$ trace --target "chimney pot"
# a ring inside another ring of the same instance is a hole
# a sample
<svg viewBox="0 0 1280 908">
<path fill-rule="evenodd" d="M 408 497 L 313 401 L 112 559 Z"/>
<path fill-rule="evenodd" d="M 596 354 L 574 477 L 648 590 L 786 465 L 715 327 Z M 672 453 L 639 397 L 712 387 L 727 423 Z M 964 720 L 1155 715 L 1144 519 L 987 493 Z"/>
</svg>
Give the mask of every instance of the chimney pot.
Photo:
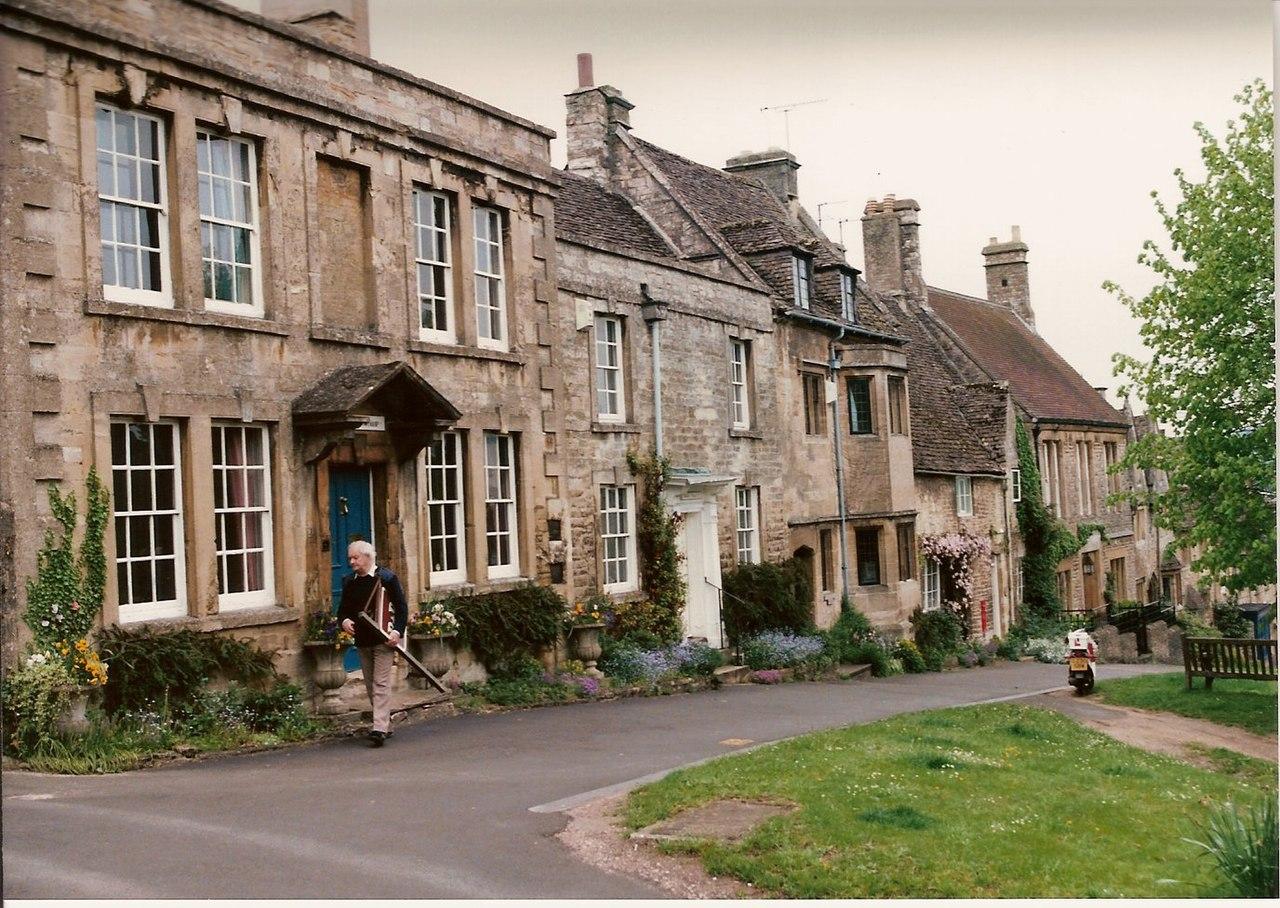
<svg viewBox="0 0 1280 908">
<path fill-rule="evenodd" d="M 578 88 L 588 88 L 594 86 L 593 63 L 592 53 L 578 53 L 577 58 L 578 82 Z"/>
<path fill-rule="evenodd" d="M 1020 226 L 1016 225 L 1012 225 L 1012 241 L 1016 243 L 1021 241 L 1021 237 Z"/>
</svg>

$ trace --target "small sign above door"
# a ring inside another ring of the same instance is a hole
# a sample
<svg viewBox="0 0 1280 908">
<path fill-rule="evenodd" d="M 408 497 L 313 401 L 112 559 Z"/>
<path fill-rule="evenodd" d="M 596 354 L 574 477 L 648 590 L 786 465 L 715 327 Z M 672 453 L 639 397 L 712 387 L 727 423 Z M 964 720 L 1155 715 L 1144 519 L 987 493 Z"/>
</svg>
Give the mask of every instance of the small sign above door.
<svg viewBox="0 0 1280 908">
<path fill-rule="evenodd" d="M 359 415 L 365 420 L 355 430 L 368 432 L 381 431 L 385 431 L 386 427 L 385 416 L 377 415 Z"/>
</svg>

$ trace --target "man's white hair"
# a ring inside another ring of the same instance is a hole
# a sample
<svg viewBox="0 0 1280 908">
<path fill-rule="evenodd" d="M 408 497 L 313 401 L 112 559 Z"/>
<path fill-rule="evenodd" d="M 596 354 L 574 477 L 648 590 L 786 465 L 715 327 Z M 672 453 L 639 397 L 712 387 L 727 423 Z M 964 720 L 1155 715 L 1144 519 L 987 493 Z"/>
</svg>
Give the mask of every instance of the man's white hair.
<svg viewBox="0 0 1280 908">
<path fill-rule="evenodd" d="M 363 540 L 355 540 L 348 547 L 348 554 L 354 553 L 375 556 L 376 552 L 374 547 L 370 542 Z"/>
</svg>

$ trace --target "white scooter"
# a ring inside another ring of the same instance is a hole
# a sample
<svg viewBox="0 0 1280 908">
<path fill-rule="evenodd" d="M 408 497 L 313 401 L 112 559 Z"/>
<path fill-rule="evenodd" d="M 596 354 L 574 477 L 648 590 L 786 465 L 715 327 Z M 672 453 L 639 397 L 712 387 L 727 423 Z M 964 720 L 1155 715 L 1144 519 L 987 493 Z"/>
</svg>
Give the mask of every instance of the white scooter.
<svg viewBox="0 0 1280 908">
<path fill-rule="evenodd" d="M 1091 692 L 1095 686 L 1097 652 L 1095 642 L 1087 630 L 1081 629 L 1069 632 L 1065 640 L 1068 650 L 1069 684 L 1074 687 L 1078 695 L 1085 695 Z"/>
</svg>

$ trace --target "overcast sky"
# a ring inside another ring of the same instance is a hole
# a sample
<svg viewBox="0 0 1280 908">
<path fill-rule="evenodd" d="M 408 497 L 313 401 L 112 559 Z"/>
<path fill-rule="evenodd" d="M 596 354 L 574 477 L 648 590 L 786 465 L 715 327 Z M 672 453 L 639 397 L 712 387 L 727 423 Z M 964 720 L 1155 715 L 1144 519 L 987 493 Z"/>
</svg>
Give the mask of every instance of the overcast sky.
<svg viewBox="0 0 1280 908">
<path fill-rule="evenodd" d="M 1271 76 L 1271 9 L 1264 0 L 621 0 L 370 0 L 372 56 L 564 132 L 563 94 L 576 86 L 575 53 L 592 52 L 597 83 L 617 86 L 633 104 L 632 132 L 698 162 L 718 166 L 740 151 L 785 144 L 784 114 L 759 108 L 817 100 L 790 113 L 790 150 L 798 157 L 801 202 L 813 213 L 822 202 L 823 227 L 837 240 L 842 217 L 851 264 L 862 267 L 860 215 L 867 199 L 889 193 L 919 201 L 925 279 L 934 286 L 986 296 L 980 249 L 993 234 L 1005 240 L 1016 223 L 1029 247 L 1032 300 L 1040 332 L 1094 385 L 1116 386 L 1109 358 L 1114 351 L 1140 353 L 1137 325 L 1099 285 L 1109 277 L 1139 295 L 1152 284 L 1148 271 L 1135 263 L 1144 238 L 1164 239 L 1148 192 L 1171 196 L 1174 167 L 1198 171 L 1197 119 L 1219 135 L 1236 110 L 1231 98 L 1250 78 Z M 554 164 L 564 166 L 563 137 L 553 143 Z M 257 10 L 257 0 L 237 0 L 240 6 Z"/>
</svg>

